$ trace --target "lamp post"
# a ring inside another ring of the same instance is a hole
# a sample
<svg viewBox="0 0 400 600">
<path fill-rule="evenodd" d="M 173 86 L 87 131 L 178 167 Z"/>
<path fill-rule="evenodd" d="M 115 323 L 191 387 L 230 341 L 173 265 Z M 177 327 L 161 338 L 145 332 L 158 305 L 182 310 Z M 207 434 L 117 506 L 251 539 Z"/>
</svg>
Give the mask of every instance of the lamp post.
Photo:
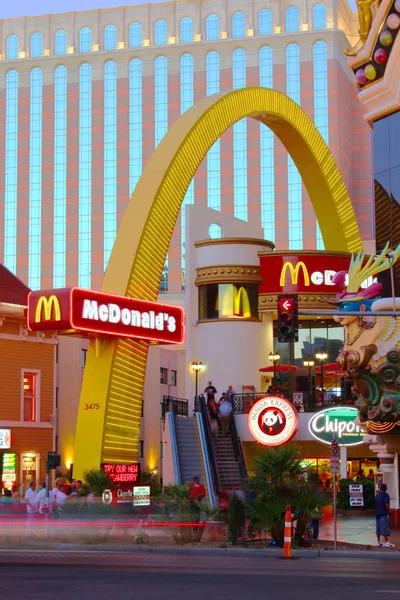
<svg viewBox="0 0 400 600">
<path fill-rule="evenodd" d="M 198 395 L 198 381 L 199 373 L 203 368 L 204 366 L 202 362 L 197 362 L 193 361 L 191 365 L 192 370 L 195 372 L 195 396 L 197 399 Z"/>
<path fill-rule="evenodd" d="M 312 375 L 312 369 L 314 365 L 314 361 L 309 359 L 310 360 L 304 360 L 303 362 L 303 366 L 307 368 L 308 368 L 309 378 L 309 389 L 311 404 L 313 404 L 313 394 Z"/>
<path fill-rule="evenodd" d="M 273 378 L 274 382 L 273 387 L 273 393 L 276 394 L 276 365 L 277 363 L 280 359 L 280 354 L 271 352 L 269 354 L 269 359 L 273 364 Z"/>
<path fill-rule="evenodd" d="M 321 380 L 322 400 L 322 404 L 324 404 L 324 362 L 327 360 L 328 356 L 326 352 L 321 352 L 316 354 L 316 359 L 320 361 L 321 371 Z"/>
</svg>

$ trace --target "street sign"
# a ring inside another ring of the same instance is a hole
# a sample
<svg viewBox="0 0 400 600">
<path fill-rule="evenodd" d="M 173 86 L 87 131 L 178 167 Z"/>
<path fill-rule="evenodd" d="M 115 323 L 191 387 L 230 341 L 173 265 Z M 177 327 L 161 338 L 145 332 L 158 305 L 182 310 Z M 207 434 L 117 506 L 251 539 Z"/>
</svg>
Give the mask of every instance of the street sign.
<svg viewBox="0 0 400 600">
<path fill-rule="evenodd" d="M 357 485 L 349 485 L 349 492 L 350 506 L 357 506 L 362 507 L 364 506 L 363 491 L 363 485 L 359 484 L 355 484 Z"/>
<path fill-rule="evenodd" d="M 329 469 L 332 474 L 339 474 L 340 472 L 340 460 L 339 456 L 331 455 L 330 460 L 330 469 Z"/>
<path fill-rule="evenodd" d="M 338 456 L 339 454 L 339 444 L 337 439 L 333 439 L 331 443 L 331 456 Z"/>
</svg>

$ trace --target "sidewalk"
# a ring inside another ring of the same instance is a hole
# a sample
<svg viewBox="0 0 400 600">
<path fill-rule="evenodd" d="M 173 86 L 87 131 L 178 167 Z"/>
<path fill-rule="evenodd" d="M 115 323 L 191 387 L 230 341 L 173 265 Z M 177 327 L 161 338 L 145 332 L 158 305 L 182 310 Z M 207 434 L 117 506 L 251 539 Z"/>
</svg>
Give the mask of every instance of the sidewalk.
<svg viewBox="0 0 400 600">
<path fill-rule="evenodd" d="M 337 541 L 342 542 L 364 545 L 376 546 L 375 524 L 375 520 L 373 516 L 347 516 L 338 515 L 337 522 Z M 332 541 L 334 537 L 334 525 L 333 520 L 328 520 L 322 519 L 320 523 L 319 539 Z M 400 528 L 392 530 L 390 541 L 396 545 L 400 550 Z"/>
</svg>

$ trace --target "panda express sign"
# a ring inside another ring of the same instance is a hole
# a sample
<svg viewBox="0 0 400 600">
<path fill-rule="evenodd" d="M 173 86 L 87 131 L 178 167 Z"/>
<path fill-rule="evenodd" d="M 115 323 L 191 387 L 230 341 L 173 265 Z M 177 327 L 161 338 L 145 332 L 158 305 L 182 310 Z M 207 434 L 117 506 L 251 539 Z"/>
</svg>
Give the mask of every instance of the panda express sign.
<svg viewBox="0 0 400 600">
<path fill-rule="evenodd" d="M 268 396 L 256 402 L 252 407 L 248 416 L 248 425 L 250 433 L 256 441 L 266 446 L 279 446 L 291 440 L 297 432 L 299 424 L 299 420 L 297 411 L 291 403 L 284 399 L 278 397 Z"/>
<path fill-rule="evenodd" d="M 28 308 L 27 319 L 29 331 L 43 331 L 47 330 L 86 336 L 110 336 L 134 338 L 156 341 L 162 343 L 183 343 L 185 330 L 184 313 L 182 307 L 134 299 L 129 297 L 76 288 L 30 292 L 28 299 Z"/>
</svg>

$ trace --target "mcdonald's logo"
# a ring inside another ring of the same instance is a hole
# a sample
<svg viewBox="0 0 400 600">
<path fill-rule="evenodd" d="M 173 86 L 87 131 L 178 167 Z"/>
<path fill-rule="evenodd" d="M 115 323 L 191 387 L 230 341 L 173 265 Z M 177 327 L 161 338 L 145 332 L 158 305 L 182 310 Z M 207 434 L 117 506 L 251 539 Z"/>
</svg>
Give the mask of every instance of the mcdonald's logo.
<svg viewBox="0 0 400 600">
<path fill-rule="evenodd" d="M 251 310 L 249 298 L 246 289 L 240 286 L 239 291 L 235 285 L 229 285 L 224 292 L 220 308 L 220 317 L 234 317 L 246 319 L 251 317 Z"/>
<path fill-rule="evenodd" d="M 297 284 L 299 275 L 300 267 L 303 273 L 304 281 L 305 286 L 310 286 L 310 280 L 307 268 L 303 261 L 299 261 L 295 266 L 292 263 L 288 262 L 285 263 L 282 269 L 280 277 L 280 286 L 283 287 L 285 286 L 286 271 L 289 269 L 292 284 Z"/>
<path fill-rule="evenodd" d="M 43 320 L 48 321 L 50 320 L 59 321 L 61 320 L 61 311 L 59 301 L 55 295 L 52 295 L 48 298 L 42 295 L 39 299 L 36 307 L 35 322 L 38 323 Z M 44 319 L 42 319 L 42 309 L 44 309 Z M 52 320 L 52 310 L 54 313 L 54 317 Z"/>
</svg>

